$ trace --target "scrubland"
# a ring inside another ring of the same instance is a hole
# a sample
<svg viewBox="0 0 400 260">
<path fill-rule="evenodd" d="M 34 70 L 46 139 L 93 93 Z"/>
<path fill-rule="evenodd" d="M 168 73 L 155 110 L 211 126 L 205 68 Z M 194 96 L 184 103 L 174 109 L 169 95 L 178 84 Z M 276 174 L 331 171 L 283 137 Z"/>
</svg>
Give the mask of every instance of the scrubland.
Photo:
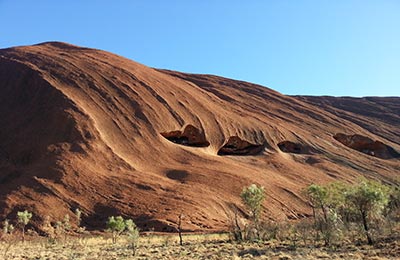
<svg viewBox="0 0 400 260">
<path fill-rule="evenodd" d="M 0 259 L 87 259 L 99 260 L 104 259 L 281 259 L 376 259 L 400 259 L 400 241 L 398 236 L 388 237 L 372 245 L 361 242 L 357 245 L 344 242 L 339 245 L 326 247 L 322 245 L 306 244 L 299 240 L 295 241 L 291 240 L 283 241 L 276 240 L 252 242 L 233 242 L 228 234 L 187 234 L 183 235 L 184 244 L 180 247 L 177 234 L 147 234 L 140 236 L 139 245 L 135 253 L 131 249 L 126 238 L 122 236 L 114 245 L 109 234 L 76 237 L 69 237 L 65 240 L 54 240 L 43 237 L 28 237 L 24 243 L 17 238 L 13 240 L 1 241 L 0 246 L 1 254 Z"/>
</svg>

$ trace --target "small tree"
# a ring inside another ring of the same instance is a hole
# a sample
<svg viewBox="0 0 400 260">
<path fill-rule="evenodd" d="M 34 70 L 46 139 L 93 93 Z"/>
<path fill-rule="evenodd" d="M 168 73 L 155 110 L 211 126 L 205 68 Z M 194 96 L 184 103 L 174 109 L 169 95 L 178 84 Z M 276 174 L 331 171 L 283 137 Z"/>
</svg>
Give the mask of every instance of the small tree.
<svg viewBox="0 0 400 260">
<path fill-rule="evenodd" d="M 14 230 L 14 226 L 11 224 L 10 224 L 8 219 L 5 219 L 3 222 L 3 235 L 11 234 Z"/>
<path fill-rule="evenodd" d="M 252 184 L 248 187 L 245 187 L 242 191 L 240 195 L 243 202 L 248 208 L 249 209 L 251 214 L 251 218 L 257 229 L 259 218 L 259 216 L 262 208 L 262 204 L 265 198 L 265 194 L 264 187 L 260 186 L 257 186 L 256 184 Z"/>
<path fill-rule="evenodd" d="M 67 237 L 68 233 L 71 229 L 70 218 L 68 214 L 67 213 L 64 217 L 63 221 L 62 222 L 62 229 L 64 236 L 64 242 L 68 241 L 67 240 Z"/>
<path fill-rule="evenodd" d="M 314 225 L 317 232 L 316 235 L 318 240 L 320 233 L 326 245 L 330 245 L 334 240 L 337 242 L 341 240 L 342 231 L 341 226 L 342 222 L 341 215 L 338 213 L 343 211 L 344 198 L 344 194 L 347 188 L 344 184 L 335 182 L 324 186 L 312 184 L 306 188 L 306 193 L 313 211 Z"/>
<path fill-rule="evenodd" d="M 184 215 L 183 214 L 182 212 L 180 215 L 179 213 L 178 219 L 178 223 L 177 227 L 179 238 L 179 242 L 182 247 L 183 245 L 182 229 L 182 219 Z"/>
<path fill-rule="evenodd" d="M 135 255 L 138 245 L 139 237 L 139 230 L 136 225 L 131 219 L 127 219 L 125 222 L 126 229 L 128 237 L 129 245 L 130 249 L 131 248 L 133 255 Z"/>
<path fill-rule="evenodd" d="M 314 184 L 310 184 L 312 185 L 308 186 L 307 191 L 306 190 L 309 200 L 310 204 L 313 210 L 313 216 L 316 222 L 317 218 L 317 209 L 320 209 L 323 215 L 323 218 L 326 223 L 328 218 L 327 215 L 327 204 L 328 192 L 326 188 L 322 186 Z"/>
<path fill-rule="evenodd" d="M 368 243 L 372 245 L 373 241 L 370 232 L 370 224 L 373 219 L 377 219 L 381 216 L 384 209 L 388 204 L 389 200 L 389 187 L 385 186 L 378 182 L 370 180 L 363 179 L 361 182 L 351 189 L 350 188 L 346 195 L 346 199 L 350 206 L 354 208 L 358 213 L 361 220 L 362 224 Z"/>
<path fill-rule="evenodd" d="M 18 223 L 21 225 L 22 234 L 22 238 L 24 242 L 25 240 L 25 228 L 26 226 L 29 222 L 32 217 L 32 213 L 31 213 L 26 210 L 22 212 L 17 212 Z"/>
<path fill-rule="evenodd" d="M 126 224 L 122 216 L 116 216 L 118 217 L 110 216 L 106 224 L 108 229 L 112 234 L 112 242 L 115 244 L 117 242 L 117 238 L 122 234 L 126 227 Z"/>
<path fill-rule="evenodd" d="M 324 240 L 326 245 L 330 243 L 330 238 L 328 230 L 328 220 L 329 222 L 328 214 L 329 210 L 327 206 L 328 202 L 328 191 L 326 187 L 315 184 L 311 184 L 311 185 L 307 187 L 306 192 L 311 207 L 313 212 L 314 223 L 314 227 L 316 231 L 316 241 L 319 240 L 320 234 L 321 234 Z"/>
<path fill-rule="evenodd" d="M 12 245 L 16 244 L 16 240 L 11 236 L 14 230 L 14 226 L 11 224 L 10 224 L 8 219 L 7 219 L 3 221 L 3 233 L 1 237 L 0 235 L 1 241 L 2 239 L 5 243 L 5 247 L 2 248 L 3 254 L 4 259 L 8 259 L 7 254 L 10 249 L 12 246 Z"/>
</svg>

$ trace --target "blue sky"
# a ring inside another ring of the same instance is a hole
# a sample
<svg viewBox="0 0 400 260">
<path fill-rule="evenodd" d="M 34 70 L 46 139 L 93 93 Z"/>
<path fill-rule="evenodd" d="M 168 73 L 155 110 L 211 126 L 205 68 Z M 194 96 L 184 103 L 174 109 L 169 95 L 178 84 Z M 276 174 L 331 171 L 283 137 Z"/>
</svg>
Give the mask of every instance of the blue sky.
<svg viewBox="0 0 400 260">
<path fill-rule="evenodd" d="M 0 48 L 22 45 L 28 45 L 46 41 L 61 41 L 110 51 L 152 67 L 164 68 L 186 72 L 212 74 L 253 82 L 269 87 L 285 94 L 331 95 L 338 96 L 400 96 L 400 0 L 318 0 L 312 1 L 294 0 L 256 1 L 224 0 L 140 1 L 104 1 L 4 0 L 0 0 Z"/>
</svg>

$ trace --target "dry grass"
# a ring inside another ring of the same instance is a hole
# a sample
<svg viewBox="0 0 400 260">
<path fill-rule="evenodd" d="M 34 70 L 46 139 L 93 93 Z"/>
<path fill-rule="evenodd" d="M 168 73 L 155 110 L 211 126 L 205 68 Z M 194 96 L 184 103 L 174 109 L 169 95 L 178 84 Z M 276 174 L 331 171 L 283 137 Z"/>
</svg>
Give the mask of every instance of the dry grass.
<svg viewBox="0 0 400 260">
<path fill-rule="evenodd" d="M 4 255 L 5 249 L 9 244 L 4 241 L 0 243 L 1 254 L 0 259 L 13 259 L 17 260 L 24 259 L 91 259 L 95 260 L 110 259 L 222 259 L 275 259 L 279 260 L 302 259 L 400 259 L 400 242 L 396 240 L 386 242 L 372 246 L 363 245 L 359 246 L 348 245 L 338 249 L 320 248 L 310 248 L 302 246 L 295 248 L 291 247 L 290 243 L 271 241 L 259 243 L 238 243 L 230 242 L 227 234 L 188 235 L 184 237 L 184 246 L 179 246 L 178 235 L 149 235 L 141 237 L 139 247 L 134 257 L 125 238 L 121 238 L 114 246 L 109 238 L 100 237 L 70 238 L 66 241 L 51 242 L 45 238 L 33 238 L 29 241 L 23 242 L 13 242 L 6 255 Z"/>
</svg>

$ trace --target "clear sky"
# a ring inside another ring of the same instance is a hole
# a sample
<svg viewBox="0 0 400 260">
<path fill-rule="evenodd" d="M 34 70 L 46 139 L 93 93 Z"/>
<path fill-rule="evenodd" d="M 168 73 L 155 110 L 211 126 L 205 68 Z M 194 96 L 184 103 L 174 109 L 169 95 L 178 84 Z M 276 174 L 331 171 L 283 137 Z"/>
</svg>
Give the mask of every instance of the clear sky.
<svg viewBox="0 0 400 260">
<path fill-rule="evenodd" d="M 248 81 L 267 86 L 285 94 L 297 94 L 351 96 L 400 96 L 400 0 L 270 0 L 249 1 L 233 0 L 182 0 L 136 1 L 46 0 L 0 0 L 0 48 L 34 44 L 46 41 L 61 41 L 110 51 L 152 67 L 171 69 L 186 72 L 212 74 Z"/>
</svg>

